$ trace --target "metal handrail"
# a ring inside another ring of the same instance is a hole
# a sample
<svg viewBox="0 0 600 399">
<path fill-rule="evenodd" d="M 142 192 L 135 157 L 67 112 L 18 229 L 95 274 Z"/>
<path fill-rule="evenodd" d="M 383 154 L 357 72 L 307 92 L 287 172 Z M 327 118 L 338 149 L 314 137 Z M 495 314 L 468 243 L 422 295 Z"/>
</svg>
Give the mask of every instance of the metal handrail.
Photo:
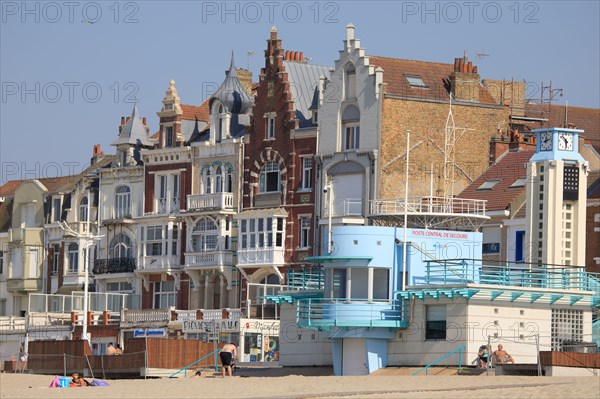
<svg viewBox="0 0 600 399">
<path fill-rule="evenodd" d="M 412 373 L 411 376 L 413 376 L 424 370 L 426 371 L 426 375 L 428 375 L 428 369 L 433 365 L 447 358 L 457 352 L 459 353 L 458 370 L 462 370 L 462 351 L 466 349 L 466 345 L 464 345 L 460 347 L 435 360 L 434 361 Z"/>
<path fill-rule="evenodd" d="M 215 371 L 218 371 L 217 353 L 221 350 L 220 349 L 219 347 L 212 352 L 197 360 L 192 363 L 189 364 L 180 369 L 176 372 L 165 378 L 172 378 L 183 371 L 187 371 L 188 368 L 196 364 L 212 355 L 215 355 Z M 183 378 L 187 378 L 185 373 Z"/>
</svg>

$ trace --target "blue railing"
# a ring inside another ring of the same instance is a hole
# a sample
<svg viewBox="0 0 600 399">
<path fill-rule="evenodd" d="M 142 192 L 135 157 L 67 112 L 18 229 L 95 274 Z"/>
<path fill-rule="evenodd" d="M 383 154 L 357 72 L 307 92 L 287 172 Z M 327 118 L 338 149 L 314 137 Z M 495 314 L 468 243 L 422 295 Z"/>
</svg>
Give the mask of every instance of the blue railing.
<svg viewBox="0 0 600 399">
<path fill-rule="evenodd" d="M 430 367 L 449 357 L 457 352 L 458 352 L 459 356 L 458 365 L 458 371 L 462 370 L 462 354 L 463 350 L 466 350 L 466 346 L 464 345 L 460 347 L 437 359 L 425 366 L 419 369 L 410 375 L 412 376 L 416 375 L 425 369 L 426 375 L 428 375 L 428 371 Z"/>
<path fill-rule="evenodd" d="M 404 328 L 408 327 L 408 308 L 407 303 L 401 299 L 391 301 L 359 299 L 354 298 L 345 299 L 306 298 L 298 300 L 297 307 L 297 322 L 300 327 L 321 330 L 326 330 L 335 327 L 373 327 Z"/>
<path fill-rule="evenodd" d="M 217 354 L 220 350 L 220 348 L 219 348 L 199 359 L 187 365 L 176 372 L 172 374 L 168 377 L 166 378 L 172 378 L 179 374 L 179 373 L 187 371 L 189 368 L 197 364 L 203 360 L 206 359 L 211 356 L 214 355 L 215 359 L 215 371 L 218 371 L 218 365 Z M 187 372 L 184 376 L 185 378 L 186 376 Z"/>
<path fill-rule="evenodd" d="M 426 266 L 424 283 L 428 285 L 435 285 L 464 284 L 469 283 L 555 289 L 569 289 L 591 291 L 600 296 L 600 275 L 585 272 L 585 268 L 553 265 L 544 266 L 522 263 L 495 265 L 483 265 L 480 260 L 453 259 L 451 260 L 425 260 Z"/>
<path fill-rule="evenodd" d="M 289 270 L 287 274 L 287 281 L 286 290 L 322 290 L 324 287 L 325 275 L 322 267 L 315 267 L 313 268 L 304 268 L 300 271 Z"/>
</svg>

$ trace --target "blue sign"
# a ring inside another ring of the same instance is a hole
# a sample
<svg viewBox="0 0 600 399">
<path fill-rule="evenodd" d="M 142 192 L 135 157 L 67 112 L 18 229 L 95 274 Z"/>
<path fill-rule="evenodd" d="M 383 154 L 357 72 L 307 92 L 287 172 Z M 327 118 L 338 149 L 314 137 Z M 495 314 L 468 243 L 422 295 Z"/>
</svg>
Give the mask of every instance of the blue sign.
<svg viewBox="0 0 600 399">
<path fill-rule="evenodd" d="M 139 329 L 134 329 L 134 338 L 147 337 L 163 337 L 167 334 L 166 333 L 165 329 L 145 329 L 137 328 Z"/>
</svg>

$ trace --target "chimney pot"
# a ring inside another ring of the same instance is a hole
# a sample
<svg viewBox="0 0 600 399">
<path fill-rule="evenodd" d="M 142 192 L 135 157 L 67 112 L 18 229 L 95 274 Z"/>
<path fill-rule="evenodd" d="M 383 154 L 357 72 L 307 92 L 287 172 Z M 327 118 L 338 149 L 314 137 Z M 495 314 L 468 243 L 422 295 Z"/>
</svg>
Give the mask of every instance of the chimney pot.
<svg viewBox="0 0 600 399">
<path fill-rule="evenodd" d="M 303 52 L 300 52 L 299 55 L 299 61 L 303 61 L 304 59 Z"/>
<path fill-rule="evenodd" d="M 477 66 L 474 66 L 472 72 L 475 74 L 477 74 L 478 69 Z"/>
<path fill-rule="evenodd" d="M 286 61 L 290 59 L 290 51 L 288 50 L 286 51 L 285 52 L 285 56 L 284 58 Z"/>
<path fill-rule="evenodd" d="M 123 115 L 121 118 L 121 125 L 124 125 L 125 123 L 125 118 Z"/>
<path fill-rule="evenodd" d="M 468 73 L 472 73 L 472 63 L 470 60 L 467 65 L 467 71 Z"/>
<path fill-rule="evenodd" d="M 460 59 L 456 58 L 454 60 L 454 72 L 457 72 L 458 70 L 459 64 L 459 60 Z"/>
</svg>

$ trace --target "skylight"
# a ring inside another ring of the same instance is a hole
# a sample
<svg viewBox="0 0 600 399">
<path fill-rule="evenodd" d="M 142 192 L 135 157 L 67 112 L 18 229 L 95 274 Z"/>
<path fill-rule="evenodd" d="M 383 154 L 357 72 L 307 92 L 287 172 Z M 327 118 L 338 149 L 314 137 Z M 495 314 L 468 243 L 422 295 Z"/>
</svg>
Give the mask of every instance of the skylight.
<svg viewBox="0 0 600 399">
<path fill-rule="evenodd" d="M 499 180 L 495 179 L 497 180 L 489 180 L 485 182 L 480 186 L 476 189 L 477 191 L 484 190 L 490 190 L 498 184 L 501 180 Z"/>
<path fill-rule="evenodd" d="M 417 76 L 405 76 L 406 79 L 412 87 L 422 88 L 426 88 L 428 87 L 422 79 L 421 77 Z"/>
<path fill-rule="evenodd" d="M 520 188 L 525 186 L 525 177 L 522 177 L 517 180 L 512 184 L 508 187 L 511 188 Z"/>
</svg>

